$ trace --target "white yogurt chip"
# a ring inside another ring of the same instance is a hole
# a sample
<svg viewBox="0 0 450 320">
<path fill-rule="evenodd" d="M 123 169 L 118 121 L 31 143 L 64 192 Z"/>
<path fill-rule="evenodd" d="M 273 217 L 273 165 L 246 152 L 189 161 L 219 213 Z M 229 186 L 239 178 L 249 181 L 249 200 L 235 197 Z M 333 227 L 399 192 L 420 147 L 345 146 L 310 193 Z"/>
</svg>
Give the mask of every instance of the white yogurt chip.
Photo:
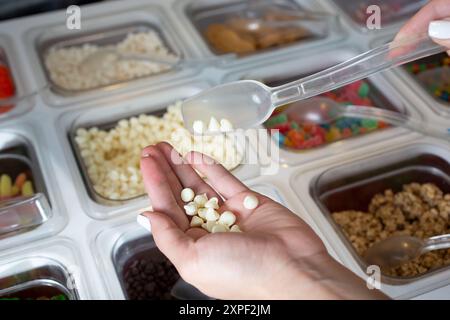
<svg viewBox="0 0 450 320">
<path fill-rule="evenodd" d="M 245 197 L 243 203 L 244 208 L 249 209 L 247 210 L 252 210 L 256 208 L 258 206 L 259 202 L 257 197 L 253 195 L 249 195 Z"/>
</svg>

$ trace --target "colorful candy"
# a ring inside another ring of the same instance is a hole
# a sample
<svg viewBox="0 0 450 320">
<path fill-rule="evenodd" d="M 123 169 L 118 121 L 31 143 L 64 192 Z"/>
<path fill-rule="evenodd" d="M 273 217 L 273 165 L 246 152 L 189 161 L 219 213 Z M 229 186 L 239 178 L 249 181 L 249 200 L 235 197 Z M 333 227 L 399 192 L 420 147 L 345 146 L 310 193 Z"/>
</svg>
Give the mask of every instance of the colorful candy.
<svg viewBox="0 0 450 320">
<path fill-rule="evenodd" d="M 4 99 L 12 98 L 14 96 L 15 92 L 14 82 L 13 81 L 9 70 L 7 66 L 0 64 L 0 102 Z M 14 106 L 12 105 L 4 105 L 0 103 L 0 114 L 3 113 L 10 111 Z"/>
<path fill-rule="evenodd" d="M 298 122 L 290 118 L 281 108 L 275 111 L 273 115 L 266 121 L 265 127 L 269 129 L 274 129 L 278 130 L 273 136 L 280 146 L 290 149 L 301 150 L 310 149 L 329 143 L 376 130 L 382 128 L 386 128 L 387 124 L 383 122 L 370 119 L 339 118 L 330 123 L 317 124 L 302 122 Z M 342 88 L 321 95 L 342 104 L 373 106 L 374 104 L 370 97 L 373 93 L 370 84 L 366 81 L 358 81 Z"/>
<path fill-rule="evenodd" d="M 0 200 L 6 200 L 22 196 L 30 196 L 34 195 L 34 190 L 32 182 L 27 177 L 26 173 L 20 173 L 15 179 L 13 185 L 13 179 L 7 174 L 2 174 L 0 177 Z"/>
<path fill-rule="evenodd" d="M 439 54 L 434 56 L 415 61 L 405 66 L 406 70 L 410 73 L 417 76 L 419 81 L 423 84 L 432 95 L 437 98 L 446 102 L 450 102 L 450 58 L 445 54 Z M 436 70 L 436 73 L 433 73 L 428 76 L 420 74 L 430 70 Z M 430 59 L 434 59 L 431 62 Z"/>
</svg>

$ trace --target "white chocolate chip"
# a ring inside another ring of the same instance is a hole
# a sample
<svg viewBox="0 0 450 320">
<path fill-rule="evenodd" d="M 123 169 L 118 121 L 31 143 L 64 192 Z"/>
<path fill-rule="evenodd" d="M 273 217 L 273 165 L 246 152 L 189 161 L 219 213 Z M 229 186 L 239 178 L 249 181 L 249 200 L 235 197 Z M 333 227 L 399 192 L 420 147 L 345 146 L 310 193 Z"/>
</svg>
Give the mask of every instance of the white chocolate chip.
<svg viewBox="0 0 450 320">
<path fill-rule="evenodd" d="M 203 133 L 205 128 L 205 124 L 200 120 L 195 120 L 193 124 L 193 131 L 198 134 L 202 134 Z"/>
<path fill-rule="evenodd" d="M 220 123 L 219 122 L 215 117 L 211 117 L 209 122 L 208 129 L 209 132 L 219 132 L 221 129 Z"/>
<path fill-rule="evenodd" d="M 209 232 L 211 232 L 214 225 L 216 225 L 216 222 L 214 221 L 207 221 L 207 222 L 202 224 L 201 227 Z"/>
<path fill-rule="evenodd" d="M 197 216 L 193 216 L 191 220 L 190 225 L 192 227 L 201 227 L 204 222 L 203 219 L 202 219 Z"/>
<path fill-rule="evenodd" d="M 230 230 L 232 232 L 242 232 L 239 227 L 238 225 L 233 225 Z"/>
<path fill-rule="evenodd" d="M 207 221 L 216 221 L 218 220 L 220 216 L 218 212 L 215 209 L 211 208 L 207 208 L 206 212 L 205 213 L 205 217 Z"/>
<path fill-rule="evenodd" d="M 184 206 L 185 211 L 187 215 L 191 216 L 195 216 L 197 214 L 198 208 L 197 204 L 194 202 L 189 202 L 188 204 Z"/>
<path fill-rule="evenodd" d="M 217 197 L 213 197 L 207 201 L 204 205 L 205 208 L 209 208 L 218 209 L 219 207 L 218 203 L 218 199 Z"/>
<path fill-rule="evenodd" d="M 198 206 L 199 207 L 204 207 L 205 203 L 209 200 L 208 199 L 206 195 L 207 194 L 200 194 L 202 195 L 197 195 L 194 197 L 194 201 Z"/>
<path fill-rule="evenodd" d="M 219 219 L 218 222 L 219 223 L 229 227 L 233 225 L 236 221 L 236 216 L 230 211 L 226 211 L 221 214 Z"/>
<path fill-rule="evenodd" d="M 223 225 L 219 224 L 215 224 L 212 228 L 211 233 L 229 232 L 227 231 L 229 231 L 227 227 Z"/>
<path fill-rule="evenodd" d="M 247 210 L 252 210 L 256 208 L 258 206 L 259 202 L 257 197 L 253 195 L 249 195 L 245 197 L 243 203 L 244 208 L 249 209 Z"/>
<path fill-rule="evenodd" d="M 197 212 L 197 215 L 201 218 L 205 220 L 206 220 L 206 216 L 205 216 L 207 209 L 205 208 L 199 208 Z"/>
<path fill-rule="evenodd" d="M 195 195 L 194 191 L 190 188 L 186 188 L 182 190 L 181 194 L 181 198 L 183 202 L 189 202 L 193 200 L 195 196 Z"/>
<path fill-rule="evenodd" d="M 233 126 L 231 122 L 227 119 L 221 119 L 220 122 L 220 131 L 224 132 L 228 132 L 233 130 Z"/>
</svg>

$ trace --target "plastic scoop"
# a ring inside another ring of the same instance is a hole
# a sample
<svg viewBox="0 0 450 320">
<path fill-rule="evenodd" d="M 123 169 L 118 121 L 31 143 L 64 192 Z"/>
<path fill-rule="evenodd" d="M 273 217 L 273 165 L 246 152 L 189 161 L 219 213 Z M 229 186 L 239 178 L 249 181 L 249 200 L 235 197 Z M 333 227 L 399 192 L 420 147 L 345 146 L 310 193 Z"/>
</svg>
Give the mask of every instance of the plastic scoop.
<svg viewBox="0 0 450 320">
<path fill-rule="evenodd" d="M 364 256 L 366 262 L 372 265 L 376 265 L 389 268 L 396 267 L 406 263 L 420 256 L 425 253 L 432 251 L 450 248 L 450 235 L 448 234 L 433 237 L 423 240 L 419 238 L 410 236 L 393 236 L 375 244 L 367 250 Z"/>
<path fill-rule="evenodd" d="M 296 102 L 287 107 L 283 112 L 291 119 L 299 123 L 303 122 L 321 124 L 329 123 L 343 117 L 347 117 L 367 119 L 372 119 L 385 122 L 389 124 L 410 129 L 416 132 L 442 139 L 450 140 L 450 128 L 434 123 L 432 125 L 404 114 L 374 107 L 365 106 L 343 105 L 336 102 L 328 98 L 319 97 L 315 97 L 310 99 Z"/>
<path fill-rule="evenodd" d="M 445 48 L 436 44 L 427 35 L 408 39 L 395 41 L 357 56 L 345 62 L 305 78 L 277 87 L 269 87 L 257 81 L 246 80 L 229 83 L 207 90 L 183 102 L 182 107 L 182 113 L 186 129 L 193 131 L 193 121 L 201 121 L 207 124 L 212 117 L 219 119 L 227 119 L 233 124 L 234 128 L 247 129 L 259 125 L 269 118 L 275 108 L 297 101 L 309 98 L 341 87 L 351 83 L 365 78 L 372 74 L 428 56 L 445 51 Z"/>
</svg>

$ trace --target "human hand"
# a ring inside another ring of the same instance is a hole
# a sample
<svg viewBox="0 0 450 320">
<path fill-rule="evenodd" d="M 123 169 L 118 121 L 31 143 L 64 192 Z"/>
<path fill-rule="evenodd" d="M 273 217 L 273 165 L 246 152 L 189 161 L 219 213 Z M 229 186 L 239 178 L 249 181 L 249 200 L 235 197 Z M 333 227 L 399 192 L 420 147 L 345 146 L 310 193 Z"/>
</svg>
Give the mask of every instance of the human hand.
<svg viewBox="0 0 450 320">
<path fill-rule="evenodd" d="M 141 169 L 148 194 L 151 200 L 154 212 L 142 214 L 150 220 L 153 237 L 158 247 L 170 260 L 175 266 L 184 280 L 190 283 L 209 296 L 221 299 L 273 299 L 380 298 L 385 296 L 367 289 L 364 282 L 331 258 L 320 240 L 305 222 L 281 205 L 270 199 L 249 189 L 219 164 L 213 163 L 212 159 L 198 153 L 191 153 L 186 156 L 186 162 L 167 142 L 144 148 Z M 217 233 L 211 234 L 200 228 L 190 228 L 188 218 L 184 212 L 180 193 L 185 186 L 193 189 L 196 194 L 206 193 L 209 198 L 215 196 L 226 200 L 220 202 L 219 212 L 229 210 L 235 213 L 243 233 Z M 253 210 L 243 208 L 243 199 L 251 193 L 259 199 L 259 206 Z M 206 176 L 211 186 L 206 183 L 196 172 L 194 168 Z"/>
<path fill-rule="evenodd" d="M 432 0 L 426 5 L 401 28 L 395 39 L 396 40 L 413 36 L 424 33 L 428 30 L 429 36 L 437 43 L 449 49 L 450 49 L 450 0 Z M 450 55 L 450 50 L 448 52 Z"/>
</svg>

